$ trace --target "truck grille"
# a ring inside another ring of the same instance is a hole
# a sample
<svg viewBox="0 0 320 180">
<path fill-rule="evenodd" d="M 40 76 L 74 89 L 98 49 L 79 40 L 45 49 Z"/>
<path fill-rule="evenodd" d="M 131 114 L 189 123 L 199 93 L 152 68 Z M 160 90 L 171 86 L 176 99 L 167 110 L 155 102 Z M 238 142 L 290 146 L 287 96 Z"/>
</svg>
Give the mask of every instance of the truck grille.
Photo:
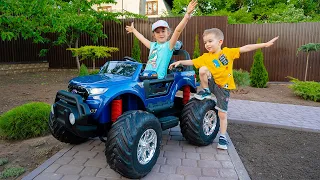
<svg viewBox="0 0 320 180">
<path fill-rule="evenodd" d="M 68 91 L 72 93 L 78 94 L 83 97 L 84 100 L 86 100 L 89 95 L 88 91 L 84 88 L 80 86 L 75 85 L 71 85 L 71 83 L 68 87 Z"/>
</svg>

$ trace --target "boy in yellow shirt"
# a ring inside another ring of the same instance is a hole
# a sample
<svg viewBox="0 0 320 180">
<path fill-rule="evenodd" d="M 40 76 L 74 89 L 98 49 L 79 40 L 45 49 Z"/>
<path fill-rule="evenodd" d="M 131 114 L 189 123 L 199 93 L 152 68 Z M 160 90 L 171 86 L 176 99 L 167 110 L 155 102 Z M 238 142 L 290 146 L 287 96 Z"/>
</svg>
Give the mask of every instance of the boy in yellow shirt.
<svg viewBox="0 0 320 180">
<path fill-rule="evenodd" d="M 234 81 L 233 74 L 233 61 L 239 58 L 241 53 L 252 51 L 257 49 L 271 46 L 279 38 L 276 37 L 266 43 L 255 44 L 251 44 L 243 46 L 239 48 L 230 48 L 224 47 L 222 50 L 221 48 L 224 38 L 223 32 L 219 29 L 215 28 L 204 30 L 203 37 L 205 47 L 208 52 L 197 58 L 192 60 L 183 60 L 172 63 L 168 68 L 171 69 L 180 65 L 187 65 L 192 66 L 193 64 L 196 68 L 200 68 L 199 73 L 201 84 L 203 90 L 202 90 L 193 96 L 200 100 L 207 98 L 211 98 L 211 92 L 215 95 L 217 99 L 217 103 L 215 108 L 218 110 L 218 114 L 220 121 L 220 133 L 219 142 L 217 148 L 220 149 L 227 149 L 227 145 L 228 143 L 226 138 L 227 124 L 227 110 L 230 93 L 230 89 L 231 90 L 236 88 Z"/>
</svg>

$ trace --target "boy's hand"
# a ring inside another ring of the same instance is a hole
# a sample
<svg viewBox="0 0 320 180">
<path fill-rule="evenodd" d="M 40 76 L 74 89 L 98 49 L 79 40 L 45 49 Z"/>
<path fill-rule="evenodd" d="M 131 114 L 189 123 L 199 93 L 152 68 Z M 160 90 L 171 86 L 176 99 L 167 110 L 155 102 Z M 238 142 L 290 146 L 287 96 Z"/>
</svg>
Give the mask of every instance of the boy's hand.
<svg viewBox="0 0 320 180">
<path fill-rule="evenodd" d="M 174 67 L 175 68 L 180 65 L 180 61 L 176 61 L 178 62 L 175 62 L 171 64 L 170 64 L 169 68 L 171 71 Z"/>
<path fill-rule="evenodd" d="M 131 26 L 126 26 L 125 28 L 127 32 L 128 33 L 132 33 L 133 32 L 135 28 L 134 27 L 134 21 L 133 23 L 132 21 Z"/>
<path fill-rule="evenodd" d="M 187 10 L 187 14 L 190 15 L 194 10 L 197 4 L 197 0 L 192 0 L 188 5 Z"/>
<path fill-rule="evenodd" d="M 280 37 L 278 36 L 269 41 L 264 44 L 266 44 L 265 47 L 269 47 L 273 45 L 275 41 Z"/>
</svg>

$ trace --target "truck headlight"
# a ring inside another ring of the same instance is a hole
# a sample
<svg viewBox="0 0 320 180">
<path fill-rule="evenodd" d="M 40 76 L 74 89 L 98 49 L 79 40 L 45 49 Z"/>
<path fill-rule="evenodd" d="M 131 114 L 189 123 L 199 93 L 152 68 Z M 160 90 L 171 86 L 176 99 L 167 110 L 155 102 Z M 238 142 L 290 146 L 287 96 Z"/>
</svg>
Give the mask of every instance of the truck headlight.
<svg viewBox="0 0 320 180">
<path fill-rule="evenodd" d="M 107 88 L 87 88 L 89 95 L 99 95 L 104 93 L 109 89 Z"/>
<path fill-rule="evenodd" d="M 75 117 L 73 113 L 70 113 L 69 116 L 69 120 L 71 125 L 74 125 L 75 123 Z"/>
</svg>

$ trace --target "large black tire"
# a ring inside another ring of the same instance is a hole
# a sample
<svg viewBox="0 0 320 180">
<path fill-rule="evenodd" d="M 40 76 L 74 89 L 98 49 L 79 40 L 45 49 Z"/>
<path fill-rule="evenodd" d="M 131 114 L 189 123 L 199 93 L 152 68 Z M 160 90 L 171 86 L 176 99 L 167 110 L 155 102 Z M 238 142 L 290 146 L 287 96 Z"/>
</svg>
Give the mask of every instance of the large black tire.
<svg viewBox="0 0 320 180">
<path fill-rule="evenodd" d="M 128 178 L 132 178 L 137 179 L 145 176 L 151 171 L 157 160 L 160 152 L 160 147 L 162 139 L 162 131 L 160 123 L 158 119 L 154 115 L 147 112 L 141 111 L 129 111 L 120 116 L 117 120 L 113 125 L 107 137 L 106 148 L 105 154 L 109 165 L 112 169 L 116 171 L 120 174 Z M 155 147 L 154 153 L 149 160 L 142 163 L 139 162 L 137 152 L 138 146 L 141 139 L 145 132 L 152 132 L 154 136 L 154 144 L 151 143 L 151 147 Z M 155 137 L 157 138 L 155 141 Z"/>
<path fill-rule="evenodd" d="M 50 113 L 48 124 L 49 125 L 49 129 L 52 135 L 58 140 L 65 143 L 76 144 L 80 144 L 88 140 L 86 139 L 88 138 L 83 138 L 75 135 L 75 134 L 71 132 L 65 127 L 63 125 L 56 121 L 56 119 L 52 117 L 52 113 Z"/>
<path fill-rule="evenodd" d="M 184 137 L 188 141 L 192 144 L 199 146 L 204 146 L 208 145 L 213 142 L 219 130 L 220 125 L 220 121 L 218 116 L 218 112 L 215 108 L 215 101 L 206 99 L 201 101 L 193 98 L 186 104 L 182 111 L 182 114 L 180 118 L 180 125 L 181 131 Z M 204 130 L 204 127 L 209 127 L 204 121 L 206 115 L 211 117 L 210 122 L 213 124 L 211 128 L 207 129 L 207 134 Z"/>
</svg>

